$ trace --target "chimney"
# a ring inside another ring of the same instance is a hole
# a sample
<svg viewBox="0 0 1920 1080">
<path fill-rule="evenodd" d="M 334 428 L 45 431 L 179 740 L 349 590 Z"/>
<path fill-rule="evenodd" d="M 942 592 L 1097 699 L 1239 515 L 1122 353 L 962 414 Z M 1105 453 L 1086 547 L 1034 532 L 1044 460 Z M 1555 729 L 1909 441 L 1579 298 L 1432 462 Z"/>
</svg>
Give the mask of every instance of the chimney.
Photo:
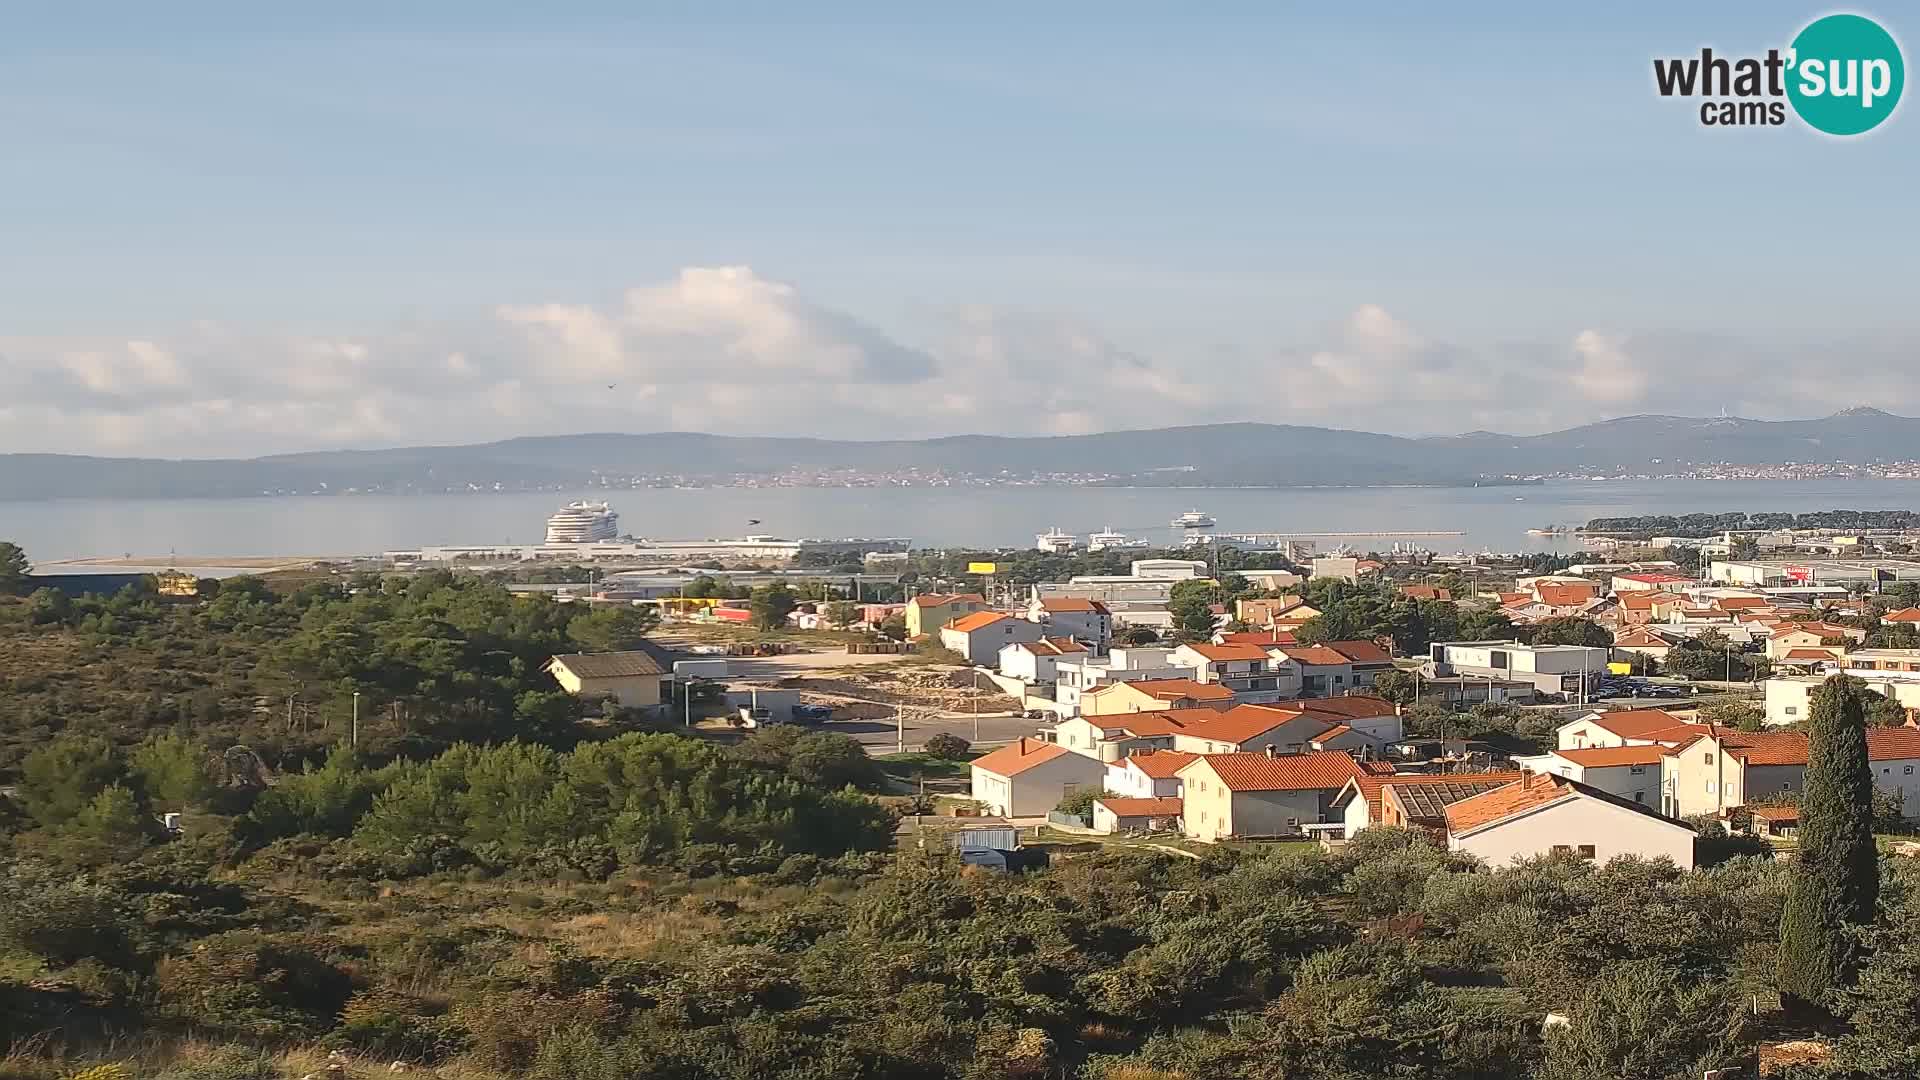
<svg viewBox="0 0 1920 1080">
<path fill-rule="evenodd" d="M 1276 746 L 1272 744 L 1268 744 L 1264 749 L 1264 754 L 1269 758 L 1274 758 L 1278 756 Z"/>
</svg>

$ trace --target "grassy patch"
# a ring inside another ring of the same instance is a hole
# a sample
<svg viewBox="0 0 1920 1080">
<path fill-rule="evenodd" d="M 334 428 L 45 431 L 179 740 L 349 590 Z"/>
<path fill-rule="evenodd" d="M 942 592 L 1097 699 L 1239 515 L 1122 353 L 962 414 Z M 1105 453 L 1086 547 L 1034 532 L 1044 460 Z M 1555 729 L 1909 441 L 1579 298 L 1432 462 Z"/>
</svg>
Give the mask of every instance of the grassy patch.
<svg viewBox="0 0 1920 1080">
<path fill-rule="evenodd" d="M 967 759 L 955 760 L 936 757 L 922 752 L 877 755 L 874 759 L 888 776 L 902 780 L 912 780 L 923 776 L 929 779 L 962 779 L 970 776 L 970 760 L 978 753 L 970 753 Z"/>
</svg>

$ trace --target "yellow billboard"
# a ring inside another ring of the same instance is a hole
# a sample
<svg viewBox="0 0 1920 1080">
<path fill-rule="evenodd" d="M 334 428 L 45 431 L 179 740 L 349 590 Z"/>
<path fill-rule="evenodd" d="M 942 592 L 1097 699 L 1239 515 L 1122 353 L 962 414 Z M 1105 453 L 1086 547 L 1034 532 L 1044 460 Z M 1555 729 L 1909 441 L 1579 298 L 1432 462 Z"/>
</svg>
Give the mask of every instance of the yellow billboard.
<svg viewBox="0 0 1920 1080">
<path fill-rule="evenodd" d="M 968 574 L 991 575 L 997 571 L 997 564 L 993 562 L 969 562 L 967 569 Z"/>
</svg>

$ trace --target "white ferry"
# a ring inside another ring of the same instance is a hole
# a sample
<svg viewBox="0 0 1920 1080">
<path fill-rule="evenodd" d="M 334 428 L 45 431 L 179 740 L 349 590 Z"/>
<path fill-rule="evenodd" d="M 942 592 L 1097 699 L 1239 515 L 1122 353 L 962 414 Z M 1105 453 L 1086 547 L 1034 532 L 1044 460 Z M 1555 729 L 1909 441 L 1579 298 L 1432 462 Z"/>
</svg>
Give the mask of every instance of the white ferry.
<svg viewBox="0 0 1920 1080">
<path fill-rule="evenodd" d="M 589 543 L 612 540 L 618 537 L 618 516 L 606 502 L 577 501 L 569 504 L 547 520 L 546 544 Z"/>
<path fill-rule="evenodd" d="M 1109 525 L 1102 531 L 1091 534 L 1088 538 L 1088 550 L 1095 551 L 1114 549 L 1143 549 L 1149 547 L 1148 541 L 1131 538 L 1122 533 L 1116 531 Z"/>
<path fill-rule="evenodd" d="M 1205 512 L 1190 509 L 1172 520 L 1170 524 L 1177 528 L 1209 528 L 1216 525 L 1216 519 Z"/>
</svg>

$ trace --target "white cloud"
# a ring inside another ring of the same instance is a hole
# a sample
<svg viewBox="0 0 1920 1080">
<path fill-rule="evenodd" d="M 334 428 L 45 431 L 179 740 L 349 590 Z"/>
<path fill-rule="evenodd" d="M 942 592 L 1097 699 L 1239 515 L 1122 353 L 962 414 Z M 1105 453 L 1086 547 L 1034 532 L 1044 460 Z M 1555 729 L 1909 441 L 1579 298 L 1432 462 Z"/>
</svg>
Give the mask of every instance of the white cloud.
<svg viewBox="0 0 1920 1080">
<path fill-rule="evenodd" d="M 1541 431 L 1635 411 L 1710 413 L 1721 407 L 1761 417 L 1805 416 L 1860 403 L 1858 385 L 1876 385 L 1890 411 L 1920 411 L 1920 390 L 1906 373 L 1907 342 L 1888 340 L 1849 344 L 1845 363 L 1866 382 L 1833 380 L 1831 361 L 1812 365 L 1783 345 L 1765 349 L 1726 339 L 1579 328 L 1561 342 L 1452 344 L 1420 330 L 1378 303 L 1360 303 L 1302 342 L 1150 347 L 1119 342 L 1086 321 L 1043 312 L 961 305 L 915 323 L 911 343 L 745 267 L 687 268 L 670 280 L 631 288 L 612 305 L 548 302 L 504 305 L 477 322 L 388 331 L 349 328 L 324 336 L 274 335 L 201 320 L 175 332 L 121 340 L 0 339 L 0 450 L 189 456 L 248 455 L 314 447 L 446 443 L 579 431 L 695 430 L 882 438 L 966 433 L 1051 434 L 1245 420 L 1424 434 L 1470 430 Z"/>
</svg>

